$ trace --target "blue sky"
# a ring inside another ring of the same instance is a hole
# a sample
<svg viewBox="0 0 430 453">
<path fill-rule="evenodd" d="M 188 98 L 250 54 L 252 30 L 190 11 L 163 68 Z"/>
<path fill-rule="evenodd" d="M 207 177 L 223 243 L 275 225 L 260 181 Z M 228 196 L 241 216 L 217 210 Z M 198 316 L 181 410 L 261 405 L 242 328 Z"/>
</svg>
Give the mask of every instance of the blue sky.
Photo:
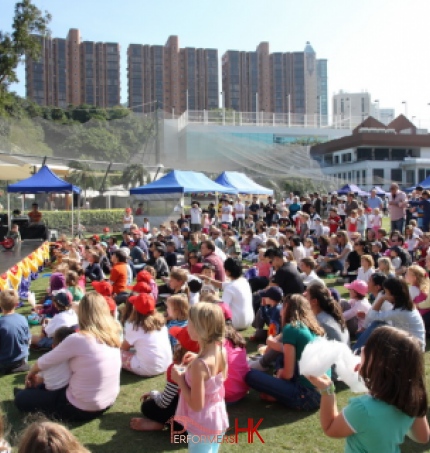
<svg viewBox="0 0 430 453">
<path fill-rule="evenodd" d="M 52 15 L 51 29 L 53 37 L 65 37 L 69 28 L 79 28 L 84 40 L 120 42 L 122 54 L 122 101 L 126 102 L 126 51 L 129 43 L 164 44 L 169 35 L 178 35 L 181 47 L 205 47 L 218 48 L 220 57 L 226 49 L 254 50 L 260 41 L 269 41 L 271 51 L 301 51 L 309 40 L 320 58 L 328 58 L 329 96 L 341 89 L 354 92 L 369 91 L 374 99 L 379 99 L 381 108 L 396 108 L 396 113 L 405 112 L 401 101 L 407 101 L 408 116 L 430 123 L 430 56 L 428 33 L 428 18 L 430 14 L 430 1 L 426 0 L 363 0 L 356 2 L 349 0 L 302 0 L 298 2 L 291 0 L 180 0 L 76 0 L 69 2 L 62 0 L 33 0 L 39 8 L 48 10 Z M 1 0 L 0 13 L 0 30 L 8 30 L 11 24 L 15 0 Z M 25 94 L 24 71 L 22 66 L 19 72 L 21 82 L 14 88 L 21 94 Z"/>
</svg>

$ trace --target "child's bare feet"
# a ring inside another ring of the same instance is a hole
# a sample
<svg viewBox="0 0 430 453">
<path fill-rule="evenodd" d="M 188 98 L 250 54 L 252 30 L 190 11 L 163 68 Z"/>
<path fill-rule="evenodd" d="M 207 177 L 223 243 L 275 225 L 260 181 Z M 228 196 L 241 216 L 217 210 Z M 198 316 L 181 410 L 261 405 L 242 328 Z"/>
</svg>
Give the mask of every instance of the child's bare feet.
<svg viewBox="0 0 430 453">
<path fill-rule="evenodd" d="M 162 430 L 164 429 L 164 425 L 144 417 L 139 417 L 137 418 L 132 418 L 130 422 L 130 428 L 134 430 L 141 431 L 151 431 Z"/>
</svg>

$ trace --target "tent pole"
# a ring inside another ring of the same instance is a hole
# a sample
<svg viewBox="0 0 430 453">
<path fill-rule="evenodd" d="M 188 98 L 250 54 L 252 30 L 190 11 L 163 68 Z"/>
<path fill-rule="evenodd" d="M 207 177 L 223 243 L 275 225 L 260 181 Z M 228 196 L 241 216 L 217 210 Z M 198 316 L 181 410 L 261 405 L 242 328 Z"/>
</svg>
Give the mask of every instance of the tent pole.
<svg viewBox="0 0 430 453">
<path fill-rule="evenodd" d="M 71 215 L 72 221 L 72 241 L 74 237 L 74 194 L 72 190 L 72 205 L 71 203 L 72 209 Z"/>
<path fill-rule="evenodd" d="M 215 226 L 217 226 L 218 228 L 219 223 L 218 214 L 219 196 L 218 192 L 215 192 Z"/>
<path fill-rule="evenodd" d="M 10 193 L 8 193 L 7 198 L 7 202 L 8 218 L 8 228 L 10 231 L 11 227 L 11 220 L 10 203 Z"/>
</svg>

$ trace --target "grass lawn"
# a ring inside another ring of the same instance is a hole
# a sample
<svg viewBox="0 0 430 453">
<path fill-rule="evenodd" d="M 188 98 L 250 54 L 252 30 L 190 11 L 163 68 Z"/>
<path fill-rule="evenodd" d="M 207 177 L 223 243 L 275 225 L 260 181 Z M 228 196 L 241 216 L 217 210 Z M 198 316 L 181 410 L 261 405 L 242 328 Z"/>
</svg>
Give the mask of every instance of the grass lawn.
<svg viewBox="0 0 430 453">
<path fill-rule="evenodd" d="M 238 444 L 228 444 L 221 447 L 223 451 L 242 449 L 251 452 L 267 451 L 272 452 L 285 451 L 306 452 L 325 452 L 329 453 L 342 452 L 344 448 L 344 440 L 331 439 L 323 435 L 319 422 L 319 413 L 295 412 L 280 405 L 262 402 L 256 392 L 251 391 L 243 401 L 228 407 L 231 429 L 230 434 L 234 433 L 235 418 L 239 427 L 246 428 L 249 418 L 253 418 L 256 423 L 260 418 L 264 419 L 260 425 L 259 432 L 265 442 L 264 446 L 256 437 L 253 444 L 247 444 L 247 434 L 240 434 Z M 123 371 L 121 377 L 121 391 L 116 403 L 103 417 L 86 424 L 69 424 L 70 429 L 90 451 L 99 453 L 112 452 L 130 453 L 139 451 L 156 452 L 176 450 L 186 452 L 186 445 L 171 444 L 169 431 L 146 433 L 132 431 L 129 427 L 130 417 L 139 416 L 139 399 L 142 393 L 155 389 L 163 390 L 165 382 L 164 376 L 145 379 Z M 13 403 L 13 387 L 24 385 L 25 373 L 0 377 L 0 396 L 10 431 L 10 438 L 12 442 L 24 424 L 24 415 L 18 412 Z M 402 448 L 402 452 L 421 452 L 430 451 L 430 446 L 415 444 L 408 440 Z M 352 393 L 340 384 L 338 388 L 338 402 L 340 407 L 345 406 Z M 42 277 L 33 282 L 32 289 L 39 295 L 43 292 L 48 284 L 48 279 Z M 427 374 L 430 374 L 430 352 L 426 352 L 426 364 Z M 249 352 L 256 352 L 257 343 L 248 343 Z M 38 354 L 31 352 L 30 362 L 37 360 Z M 29 314 L 28 306 L 19 309 L 22 314 Z M 254 329 L 249 329 L 243 334 L 248 338 Z M 344 293 L 344 288 L 336 287 Z"/>
</svg>

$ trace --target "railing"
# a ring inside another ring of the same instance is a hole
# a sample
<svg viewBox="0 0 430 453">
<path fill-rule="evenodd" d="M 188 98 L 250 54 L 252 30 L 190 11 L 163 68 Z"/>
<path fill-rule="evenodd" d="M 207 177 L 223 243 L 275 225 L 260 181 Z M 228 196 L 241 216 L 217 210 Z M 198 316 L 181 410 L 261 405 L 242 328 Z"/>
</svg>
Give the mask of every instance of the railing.
<svg viewBox="0 0 430 453">
<path fill-rule="evenodd" d="M 303 128 L 330 128 L 351 130 L 363 122 L 367 118 L 362 116 L 356 117 L 351 117 L 341 116 L 332 118 L 327 115 L 311 114 L 258 112 L 238 112 L 230 110 L 221 110 L 190 110 L 183 113 L 178 119 L 180 129 L 189 123 L 195 123 L 209 125 L 236 126 L 248 126 L 250 125 L 264 127 L 280 127 Z M 172 115 L 166 112 L 165 119 L 171 119 Z"/>
</svg>

